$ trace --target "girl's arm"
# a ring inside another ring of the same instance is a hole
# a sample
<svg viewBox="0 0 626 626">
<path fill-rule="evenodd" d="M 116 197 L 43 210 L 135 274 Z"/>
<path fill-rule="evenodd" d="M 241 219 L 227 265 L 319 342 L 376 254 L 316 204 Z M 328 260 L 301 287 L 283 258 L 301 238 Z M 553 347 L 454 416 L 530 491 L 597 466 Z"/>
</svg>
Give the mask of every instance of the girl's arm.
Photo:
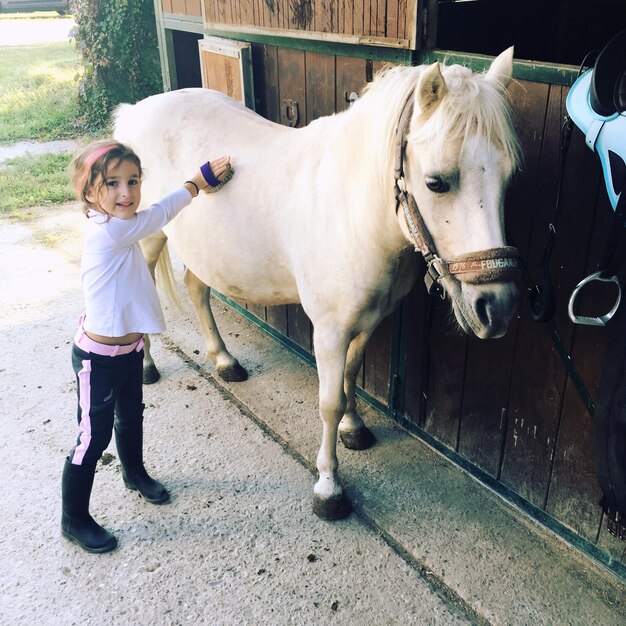
<svg viewBox="0 0 626 626">
<path fill-rule="evenodd" d="M 181 188 L 177 189 L 146 209 L 138 212 L 131 219 L 125 220 L 113 218 L 107 222 L 107 230 L 116 243 L 123 245 L 131 245 L 153 233 L 159 231 L 198 195 L 200 189 L 207 188 L 208 184 L 201 170 L 197 170 L 193 177 L 187 180 Z M 230 157 L 222 157 L 211 162 L 210 166 L 215 176 L 220 177 L 230 168 Z"/>
<path fill-rule="evenodd" d="M 111 218 L 105 224 L 108 232 L 112 239 L 119 245 L 131 245 L 160 230 L 170 221 L 186 206 L 192 201 L 193 193 L 182 187 L 177 189 L 146 209 L 139 211 L 130 219 Z"/>
</svg>

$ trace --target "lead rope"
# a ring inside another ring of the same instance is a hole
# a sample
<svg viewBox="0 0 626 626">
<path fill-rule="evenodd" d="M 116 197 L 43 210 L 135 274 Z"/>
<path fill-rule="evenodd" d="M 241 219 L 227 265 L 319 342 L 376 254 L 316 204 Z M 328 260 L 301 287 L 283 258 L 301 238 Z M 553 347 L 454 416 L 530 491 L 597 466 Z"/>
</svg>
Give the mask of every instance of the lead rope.
<svg viewBox="0 0 626 626">
<path fill-rule="evenodd" d="M 549 267 L 554 244 L 557 233 L 557 227 L 561 209 L 563 184 L 567 157 L 573 128 L 571 120 L 566 114 L 561 132 L 560 163 L 559 168 L 557 194 L 554 211 L 548 226 L 548 234 L 540 264 L 540 277 L 538 282 L 533 281 L 526 266 L 522 264 L 523 276 L 527 285 L 531 318 L 536 322 L 545 323 L 554 345 L 577 392 L 589 415 L 593 419 L 595 408 L 591 395 L 585 385 L 553 321 L 556 308 L 556 301 Z"/>
<path fill-rule="evenodd" d="M 554 211 L 551 220 L 548 225 L 548 234 L 540 264 L 540 279 L 529 288 L 529 298 L 532 320 L 539 322 L 546 322 L 553 319 L 556 309 L 554 289 L 550 274 L 550 262 L 557 231 L 557 227 L 561 210 L 563 185 L 567 155 L 569 150 L 573 126 L 570 118 L 566 114 L 561 131 L 560 154 L 557 194 Z"/>
<path fill-rule="evenodd" d="M 567 372 L 575 388 L 589 415 L 593 419 L 595 408 L 592 398 L 583 381 L 553 322 L 553 318 L 556 311 L 556 301 L 553 285 L 550 274 L 550 263 L 557 232 L 562 203 L 562 192 L 564 184 L 566 161 L 569 150 L 573 128 L 572 121 L 569 116 L 565 115 L 560 138 L 560 158 L 555 205 L 552 217 L 548 225 L 548 234 L 540 264 L 540 274 L 538 282 L 533 281 L 527 268 L 522 264 L 522 273 L 526 283 L 529 294 L 530 315 L 533 320 L 547 325 L 550 334 Z M 579 67 L 578 76 L 581 75 L 589 56 L 594 53 L 589 53 Z"/>
<path fill-rule="evenodd" d="M 557 233 L 557 227 L 561 210 L 563 183 L 565 175 L 565 168 L 571 140 L 573 126 L 571 118 L 566 113 L 561 131 L 560 140 L 560 159 L 557 183 L 557 194 L 552 218 L 548 225 L 548 234 L 540 264 L 540 277 L 537 283 L 533 282 L 528 288 L 531 313 L 532 319 L 538 322 L 547 322 L 553 319 L 556 309 L 556 300 L 549 267 L 553 248 Z M 579 67 L 578 76 L 579 78 L 588 60 L 592 55 L 597 54 L 596 50 L 587 54 Z"/>
</svg>

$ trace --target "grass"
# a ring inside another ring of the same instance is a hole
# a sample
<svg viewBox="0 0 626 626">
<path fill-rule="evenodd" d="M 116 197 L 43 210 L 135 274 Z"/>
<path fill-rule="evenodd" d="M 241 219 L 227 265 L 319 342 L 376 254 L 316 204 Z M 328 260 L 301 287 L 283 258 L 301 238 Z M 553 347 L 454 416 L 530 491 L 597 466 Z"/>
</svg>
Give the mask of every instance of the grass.
<svg viewBox="0 0 626 626">
<path fill-rule="evenodd" d="M 0 215 L 10 216 L 20 218 L 24 218 L 24 209 L 31 207 L 59 204 L 76 198 L 69 181 L 68 168 L 72 155 L 63 152 L 51 154 L 28 155 L 7 160 L 0 169 Z"/>
<path fill-rule="evenodd" d="M 77 75 L 79 71 L 79 54 L 75 46 L 66 42 L 17 46 L 0 46 L 0 144 L 9 144 L 20 141 L 46 141 L 68 138 L 80 139 L 88 134 L 81 125 L 79 116 Z M 65 153 L 20 156 L 0 163 L 0 214 L 22 220 L 29 219 L 29 208 L 59 204 L 76 198 L 69 182 L 68 165 L 72 155 Z M 0 14 L 0 19 L 58 18 L 57 14 L 32 13 L 28 14 Z"/>
<path fill-rule="evenodd" d="M 79 56 L 74 46 L 67 43 L 60 42 L 36 45 L 0 47 L 0 142 L 4 144 L 21 140 L 37 140 L 42 141 L 76 136 L 81 133 L 78 110 L 76 77 L 79 69 Z"/>
</svg>

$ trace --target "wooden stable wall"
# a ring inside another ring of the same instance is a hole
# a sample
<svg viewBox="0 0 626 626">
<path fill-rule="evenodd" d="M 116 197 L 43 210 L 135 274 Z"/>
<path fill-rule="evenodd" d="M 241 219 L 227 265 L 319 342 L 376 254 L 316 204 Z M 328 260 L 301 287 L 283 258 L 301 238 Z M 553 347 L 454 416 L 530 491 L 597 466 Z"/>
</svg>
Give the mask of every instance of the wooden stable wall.
<svg viewBox="0 0 626 626">
<path fill-rule="evenodd" d="M 526 285 L 519 283 L 522 294 L 519 311 L 504 339 L 484 341 L 462 335 L 451 318 L 448 304 L 427 295 L 420 279 L 397 313 L 383 321 L 369 343 L 359 381 L 361 389 L 388 412 L 482 472 L 483 477 L 526 502 L 546 520 L 553 519 L 625 565 L 623 542 L 614 539 L 603 526 L 592 446 L 592 421 L 556 347 L 559 340 L 572 359 L 593 399 L 596 395 L 606 338 L 604 329 L 572 325 L 567 315 L 567 301 L 574 286 L 596 268 L 612 214 L 603 187 L 599 163 L 575 128 L 566 167 L 566 182 L 551 268 L 557 299 L 557 313 L 552 323 L 537 323 L 530 316 Z M 536 279 L 555 203 L 561 130 L 567 86 L 518 79 L 511 86 L 510 94 L 523 153 L 522 169 L 514 178 L 506 203 L 508 241 L 518 247 L 530 275 Z M 318 117 L 345 110 L 353 92 L 358 93 L 383 64 L 369 59 L 291 48 L 255 42 L 251 44 L 256 112 L 280 124 L 302 127 Z M 262 307 L 238 303 L 308 353 L 313 353 L 311 325 L 301 306 Z M 274 24 L 260 7 L 273 6 L 285 16 L 287 3 L 241 2 L 239 14 L 225 15 L 223 0 L 205 0 L 205 24 L 213 19 L 266 26 Z M 162 0 L 164 12 L 197 10 L 197 0 Z M 611 307 L 609 294 L 588 292 L 582 306 L 594 303 L 602 314 Z"/>
<path fill-rule="evenodd" d="M 407 9 L 407 0 L 359 0 L 355 2 L 346 0 L 242 0 L 236 4 L 225 0 L 204 0 L 206 22 L 210 24 L 219 24 L 220 29 L 226 26 L 236 26 L 238 31 L 242 32 L 251 27 L 266 29 L 295 30 L 312 33 L 327 33 L 339 35 L 353 35 L 397 40 L 396 44 L 406 47 L 414 30 L 413 11 Z"/>
<path fill-rule="evenodd" d="M 164 13 L 200 17 L 202 16 L 201 0 L 161 0 L 162 9 Z"/>
<path fill-rule="evenodd" d="M 510 489 L 594 543 L 599 531 L 601 514 L 591 439 L 591 418 L 570 379 L 553 340 L 558 334 L 593 397 L 596 393 L 605 346 L 605 330 L 572 324 L 567 315 L 568 298 L 576 284 L 596 267 L 612 212 L 601 186 L 599 165 L 580 132 L 575 129 L 567 161 L 566 184 L 551 268 L 558 303 L 554 324 L 537 323 L 531 318 L 526 288 L 517 315 L 504 339 L 493 341 L 470 339 L 451 331 L 446 305 L 437 302 L 425 304 L 423 293 L 414 293 L 405 301 L 404 336 L 412 344 L 408 349 L 405 417 Z M 531 276 L 538 277 L 549 224 L 553 217 L 559 161 L 559 144 L 567 87 L 521 81 L 513 83 L 511 94 L 525 161 L 508 194 L 506 217 L 509 242 L 518 247 Z M 594 310 L 608 311 L 607 293 L 596 293 Z M 424 313 L 426 308 L 427 342 L 427 347 L 418 344 L 424 334 Z"/>
<path fill-rule="evenodd" d="M 484 341 L 462 335 L 452 321 L 448 303 L 426 295 L 421 279 L 395 315 L 382 322 L 368 346 L 359 383 L 366 393 L 521 497 L 618 559 L 623 559 L 623 545 L 604 531 L 592 447 L 591 418 L 567 372 L 554 340 L 557 335 L 572 359 L 592 397 L 596 395 L 605 343 L 604 329 L 572 324 L 567 315 L 568 297 L 577 283 L 596 268 L 612 213 L 603 189 L 599 164 L 578 130 L 574 129 L 566 170 L 566 183 L 551 266 L 558 307 L 553 323 L 538 323 L 530 317 L 527 290 L 520 280 L 521 298 L 519 311 L 504 339 Z M 524 159 L 507 197 L 506 212 L 508 241 L 518 247 L 532 277 L 537 277 L 555 204 L 561 128 L 565 112 L 566 87 L 520 80 L 512 83 L 511 98 Z M 269 119 L 289 125 L 285 100 L 299 102 L 298 126 L 347 107 L 346 95 L 359 91 L 381 64 L 366 60 L 257 44 L 253 49 L 257 111 Z M 312 326 L 299 305 L 247 308 L 307 351 L 312 351 Z M 593 301 L 595 314 L 610 309 L 612 294 L 588 292 L 580 303 L 585 309 Z"/>
<path fill-rule="evenodd" d="M 233 2 L 229 0 L 160 0 L 163 13 L 188 17 L 200 17 L 204 7 L 204 23 L 208 30 L 233 30 L 239 32 L 262 32 L 280 35 L 300 36 L 315 39 L 323 38 L 327 40 L 359 42 L 399 48 L 415 48 L 417 13 L 415 3 L 402 0 L 248 0 Z"/>
</svg>

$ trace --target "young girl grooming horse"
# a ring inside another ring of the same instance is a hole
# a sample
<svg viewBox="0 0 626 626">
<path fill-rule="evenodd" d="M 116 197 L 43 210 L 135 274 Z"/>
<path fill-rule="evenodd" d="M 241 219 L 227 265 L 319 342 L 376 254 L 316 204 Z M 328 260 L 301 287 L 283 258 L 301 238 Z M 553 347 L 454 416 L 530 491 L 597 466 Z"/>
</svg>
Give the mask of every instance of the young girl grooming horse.
<svg viewBox="0 0 626 626">
<path fill-rule="evenodd" d="M 79 434 L 75 445 L 65 462 L 62 481 L 62 534 L 89 552 L 98 554 L 116 548 L 117 539 L 89 515 L 89 502 L 97 462 L 108 445 L 114 431 L 125 484 L 129 489 L 138 491 L 146 501 L 156 504 L 166 502 L 170 496 L 163 485 L 150 477 L 144 468 L 142 451 L 143 435 L 142 370 L 144 334 L 163 332 L 165 325 L 155 287 L 139 246 L 140 239 L 160 230 L 199 194 L 200 188 L 212 193 L 222 187 L 232 175 L 229 156 L 205 164 L 179 188 L 148 208 L 138 212 L 141 197 L 142 171 L 139 157 L 128 147 L 114 140 L 90 145 L 74 159 L 73 183 L 87 217 L 81 273 L 85 307 L 72 348 L 72 360 L 77 382 Z"/>
</svg>

